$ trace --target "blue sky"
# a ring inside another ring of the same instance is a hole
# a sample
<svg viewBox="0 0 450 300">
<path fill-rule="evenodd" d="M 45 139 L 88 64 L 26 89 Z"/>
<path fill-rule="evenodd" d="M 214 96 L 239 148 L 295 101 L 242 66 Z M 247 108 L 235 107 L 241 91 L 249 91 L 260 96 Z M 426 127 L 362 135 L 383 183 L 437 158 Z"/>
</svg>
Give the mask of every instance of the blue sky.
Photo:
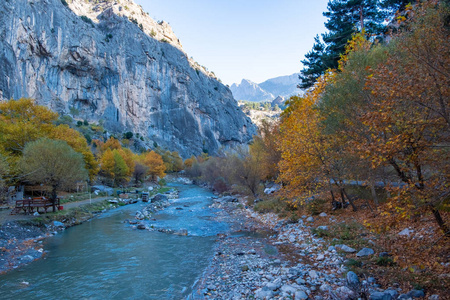
<svg viewBox="0 0 450 300">
<path fill-rule="evenodd" d="M 326 9 L 327 0 L 196 0 L 136 0 L 154 20 L 165 20 L 170 24 L 183 45 L 184 50 L 199 63 L 215 73 L 225 84 L 232 84 L 246 78 L 258 83 L 273 77 L 293 74 L 301 69 L 300 61 L 312 47 L 315 35 L 325 32 L 324 23 L 326 19 L 321 15 Z"/>
</svg>

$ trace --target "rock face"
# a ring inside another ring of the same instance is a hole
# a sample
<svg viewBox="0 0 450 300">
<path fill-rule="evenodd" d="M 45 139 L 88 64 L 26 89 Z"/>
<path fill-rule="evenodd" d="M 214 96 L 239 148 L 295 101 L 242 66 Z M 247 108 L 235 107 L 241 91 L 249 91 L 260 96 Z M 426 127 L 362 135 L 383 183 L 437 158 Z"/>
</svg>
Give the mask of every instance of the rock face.
<svg viewBox="0 0 450 300">
<path fill-rule="evenodd" d="M 189 59 L 167 23 L 156 23 L 131 1 L 101 1 L 67 0 L 68 6 L 64 5 L 62 0 L 5 0 L 0 2 L 0 99 L 30 97 L 60 113 L 73 115 L 76 119 L 92 121 L 104 121 L 104 127 L 112 131 L 128 130 L 144 136 L 148 145 L 157 144 L 168 149 L 178 151 L 185 157 L 205 151 L 213 154 L 222 146 L 226 147 L 249 142 L 256 128 L 240 110 L 229 89 L 220 83 L 210 74 Z"/>
</svg>

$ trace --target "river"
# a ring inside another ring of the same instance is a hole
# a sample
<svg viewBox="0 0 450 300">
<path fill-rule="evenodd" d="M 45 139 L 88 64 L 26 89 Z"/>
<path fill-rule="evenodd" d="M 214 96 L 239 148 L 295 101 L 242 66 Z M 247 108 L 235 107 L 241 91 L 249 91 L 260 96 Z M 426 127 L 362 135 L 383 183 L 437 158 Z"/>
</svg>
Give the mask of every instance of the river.
<svg viewBox="0 0 450 300">
<path fill-rule="evenodd" d="M 213 253 L 216 235 L 228 231 L 228 225 L 214 220 L 214 210 L 208 208 L 212 194 L 208 191 L 195 186 L 171 184 L 180 190 L 179 197 L 172 205 L 154 216 L 157 221 L 148 221 L 152 226 L 176 230 L 188 229 L 188 236 L 180 236 L 154 231 L 134 229 L 124 221 L 133 218 L 136 211 L 144 207 L 146 203 L 141 203 L 125 206 L 108 212 L 84 224 L 70 228 L 44 241 L 43 247 L 46 252 L 45 258 L 0 276 L 0 299 L 176 299 L 180 299 L 190 294 L 192 287 L 204 271 Z"/>
</svg>

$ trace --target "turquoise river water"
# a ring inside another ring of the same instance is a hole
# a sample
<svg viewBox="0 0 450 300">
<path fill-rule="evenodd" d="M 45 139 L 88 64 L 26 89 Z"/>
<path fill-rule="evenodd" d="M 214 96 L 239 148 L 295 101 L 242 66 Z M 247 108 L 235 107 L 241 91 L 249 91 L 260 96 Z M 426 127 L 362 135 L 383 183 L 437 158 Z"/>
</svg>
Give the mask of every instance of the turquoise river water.
<svg viewBox="0 0 450 300">
<path fill-rule="evenodd" d="M 65 231 L 45 240 L 43 246 L 47 253 L 44 259 L 34 262 L 29 265 L 0 276 L 0 299 L 181 299 L 192 293 L 192 287 L 208 265 L 209 260 L 212 256 L 216 235 L 228 231 L 228 225 L 213 220 L 215 211 L 209 208 L 211 193 L 199 187 L 173 184 L 180 192 L 179 199 L 175 199 L 173 205 L 155 215 L 156 221 L 148 221 L 152 226 L 177 230 L 188 229 L 188 236 L 180 236 L 154 231 L 132 229 L 124 220 L 134 218 L 135 212 L 146 205 L 142 203 L 125 206 L 109 212 L 84 224 L 70 228 Z"/>
</svg>

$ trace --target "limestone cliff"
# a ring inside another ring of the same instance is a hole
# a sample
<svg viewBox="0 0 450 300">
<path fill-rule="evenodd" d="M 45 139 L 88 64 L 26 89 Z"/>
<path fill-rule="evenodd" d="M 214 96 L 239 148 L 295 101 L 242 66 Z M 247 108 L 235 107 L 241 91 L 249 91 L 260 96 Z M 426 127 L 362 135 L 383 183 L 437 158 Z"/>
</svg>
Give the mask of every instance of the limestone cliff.
<svg viewBox="0 0 450 300">
<path fill-rule="evenodd" d="M 157 143 L 172 150 L 177 150 L 185 157 L 206 150 L 213 154 L 222 146 L 247 143 L 255 132 L 255 127 L 238 107 L 229 89 L 217 81 L 212 75 L 189 60 L 180 43 L 167 23 L 154 21 L 130 0 L 90 0 L 1 0 L 0 5 L 0 98 L 7 99 L 25 97 L 35 98 L 40 103 L 62 113 L 76 113 L 80 118 L 95 121 L 103 120 L 109 130 L 129 130 L 147 137 L 149 144 Z"/>
</svg>

